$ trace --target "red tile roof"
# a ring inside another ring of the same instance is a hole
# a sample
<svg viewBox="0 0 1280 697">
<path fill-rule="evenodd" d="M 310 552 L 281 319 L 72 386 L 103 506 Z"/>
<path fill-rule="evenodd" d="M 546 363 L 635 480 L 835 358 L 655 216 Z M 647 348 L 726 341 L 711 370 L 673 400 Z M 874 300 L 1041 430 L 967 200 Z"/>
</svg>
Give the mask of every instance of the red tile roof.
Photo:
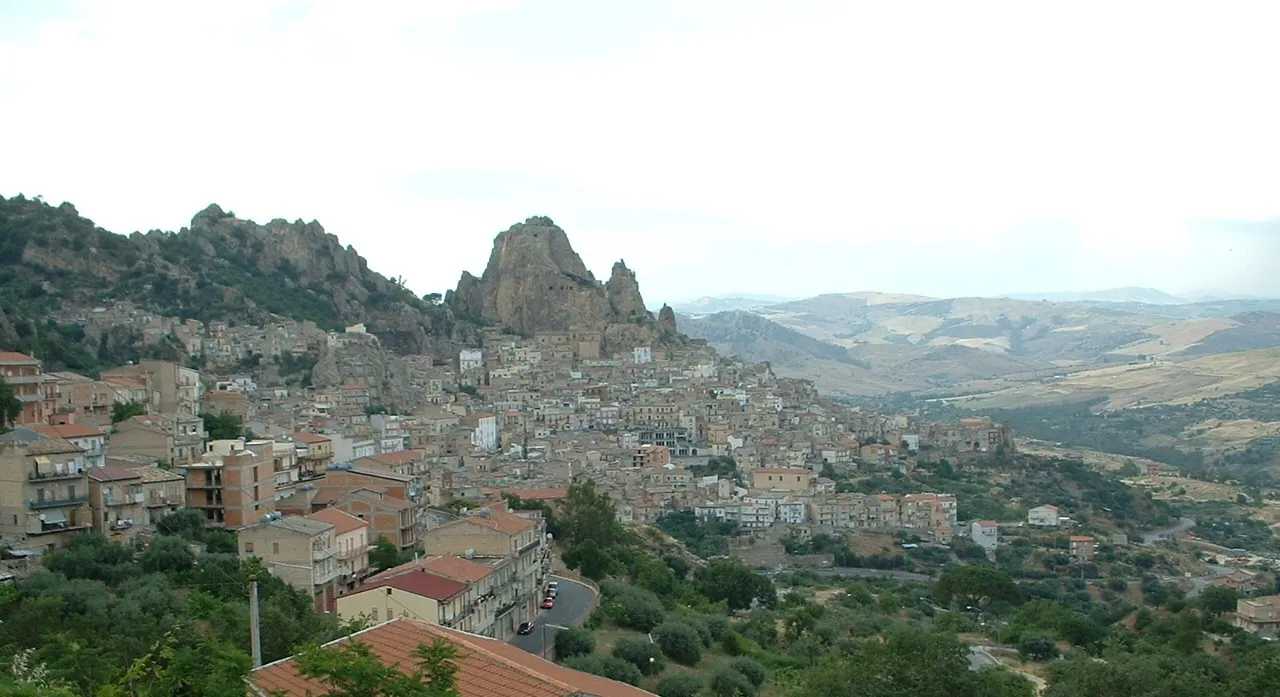
<svg viewBox="0 0 1280 697">
<path fill-rule="evenodd" d="M 404 618 L 384 623 L 333 643 L 355 640 L 367 644 L 385 663 L 410 668 L 416 665 L 412 653 L 419 644 L 430 644 L 438 639 L 454 645 L 458 654 L 454 661 L 458 668 L 456 687 L 460 697 L 569 697 L 573 695 L 590 695 L 598 697 L 652 697 L 651 693 L 626 684 L 559 666 L 504 642 L 414 620 Z M 254 670 L 249 677 L 252 692 L 260 697 L 278 692 L 285 697 L 302 697 L 325 694 L 328 688 L 319 682 L 303 678 L 297 674 L 292 659 L 285 659 Z"/>
<path fill-rule="evenodd" d="M 0 351 L 0 362 L 7 363 L 38 363 L 37 359 L 22 353 L 6 351 Z"/>
<path fill-rule="evenodd" d="M 516 534 L 527 530 L 535 524 L 531 521 L 503 511 L 491 510 L 488 515 L 474 514 L 461 518 L 459 522 L 468 522 L 509 534 Z"/>
<path fill-rule="evenodd" d="M 331 442 L 330 438 L 316 434 L 305 432 L 296 432 L 292 435 L 293 441 L 311 444 L 318 443 Z"/>
<path fill-rule="evenodd" d="M 466 590 L 466 584 L 421 569 L 385 577 L 375 582 L 365 584 L 348 595 L 353 595 L 385 587 L 389 587 L 436 600 L 447 600 L 458 595 Z"/>
<path fill-rule="evenodd" d="M 359 518 L 336 508 L 327 508 L 311 514 L 306 517 L 334 525 L 336 535 L 340 535 L 355 531 L 369 526 L 368 521 Z"/>
<path fill-rule="evenodd" d="M 47 425 L 31 425 L 32 430 L 50 437 L 63 439 L 105 436 L 104 432 L 99 428 L 85 424 Z"/>
<path fill-rule="evenodd" d="M 100 467 L 90 467 L 87 471 L 89 478 L 95 481 L 102 482 L 118 481 L 123 480 L 141 479 L 141 475 L 134 471 L 118 467 L 109 465 Z"/>
<path fill-rule="evenodd" d="M 483 579 L 492 573 L 492 569 L 485 564 L 454 556 L 444 555 L 418 559 L 383 571 L 369 578 L 369 582 L 385 579 L 397 575 L 422 569 L 447 578 L 466 583 L 473 583 Z"/>
</svg>

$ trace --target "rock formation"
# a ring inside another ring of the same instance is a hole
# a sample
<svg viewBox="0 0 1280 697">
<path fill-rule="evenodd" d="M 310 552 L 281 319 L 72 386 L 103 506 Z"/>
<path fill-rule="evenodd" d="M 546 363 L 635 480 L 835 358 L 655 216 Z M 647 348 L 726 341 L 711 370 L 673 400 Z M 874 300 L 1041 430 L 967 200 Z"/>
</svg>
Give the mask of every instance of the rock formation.
<svg viewBox="0 0 1280 697">
<path fill-rule="evenodd" d="M 523 335 L 531 335 L 540 331 L 566 331 L 576 328 L 604 328 L 609 325 L 634 324 L 651 334 L 657 329 L 652 316 L 646 309 L 634 274 L 622 261 L 615 264 L 608 282 L 601 284 L 586 267 L 571 245 L 565 232 L 546 217 L 533 217 L 498 234 L 484 274 L 479 278 L 464 272 L 455 291 L 449 294 L 448 302 L 457 314 L 464 317 L 477 317 Z M 626 332 L 629 339 L 636 333 Z"/>
</svg>

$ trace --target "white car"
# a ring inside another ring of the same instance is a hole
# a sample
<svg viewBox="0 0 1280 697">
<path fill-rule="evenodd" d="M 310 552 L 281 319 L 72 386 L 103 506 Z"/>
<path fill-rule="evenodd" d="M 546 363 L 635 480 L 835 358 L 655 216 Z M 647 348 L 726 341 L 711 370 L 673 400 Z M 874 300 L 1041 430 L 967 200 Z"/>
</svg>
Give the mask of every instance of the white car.
<svg viewBox="0 0 1280 697">
<path fill-rule="evenodd" d="M 546 595 L 549 597 L 554 598 L 558 595 L 558 582 L 553 581 L 548 583 Z"/>
</svg>

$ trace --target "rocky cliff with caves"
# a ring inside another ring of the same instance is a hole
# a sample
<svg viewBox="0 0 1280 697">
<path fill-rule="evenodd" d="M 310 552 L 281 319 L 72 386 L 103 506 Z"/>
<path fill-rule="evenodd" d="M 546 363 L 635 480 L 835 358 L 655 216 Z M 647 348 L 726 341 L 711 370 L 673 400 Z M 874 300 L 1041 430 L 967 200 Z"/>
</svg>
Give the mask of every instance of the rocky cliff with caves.
<svg viewBox="0 0 1280 697">
<path fill-rule="evenodd" d="M 565 232 L 547 217 L 533 217 L 497 235 L 486 269 L 480 277 L 464 272 L 455 291 L 447 295 L 446 301 L 458 316 L 474 317 L 526 336 L 542 331 L 568 331 L 578 329 L 603 329 L 607 348 L 677 339 L 673 314 L 668 314 L 661 323 L 646 309 L 635 274 L 621 261 L 614 264 L 609 279 L 603 283 L 597 280 L 573 249 Z"/>
<path fill-rule="evenodd" d="M 263 224 L 241 219 L 213 204 L 194 216 L 189 227 L 175 232 L 157 231 L 119 235 L 103 230 L 79 214 L 71 204 L 51 206 L 38 199 L 0 198 L 0 344 L 17 348 L 29 345 L 45 329 L 48 316 L 66 309 L 127 301 L 160 315 L 244 324 L 262 324 L 274 316 L 313 321 L 322 328 L 341 329 L 344 325 L 363 322 L 388 350 L 400 353 L 446 353 L 474 340 L 476 327 L 457 321 L 447 307 L 417 297 L 398 282 L 371 270 L 363 257 L 316 222 L 276 220 Z"/>
</svg>

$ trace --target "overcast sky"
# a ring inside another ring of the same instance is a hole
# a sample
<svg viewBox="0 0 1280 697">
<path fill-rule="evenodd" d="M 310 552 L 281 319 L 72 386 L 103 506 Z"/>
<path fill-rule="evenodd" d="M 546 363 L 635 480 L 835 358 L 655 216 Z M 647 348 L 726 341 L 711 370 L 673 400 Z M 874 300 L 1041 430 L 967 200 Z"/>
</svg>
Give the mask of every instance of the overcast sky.
<svg viewBox="0 0 1280 697">
<path fill-rule="evenodd" d="M 0 2 L 0 193 L 66 201 L 110 231 L 177 229 L 212 201 L 243 217 L 318 220 L 387 276 L 403 275 L 419 293 L 452 288 L 461 270 L 482 271 L 495 233 L 531 215 L 548 215 L 562 226 L 597 277 L 607 277 L 611 261 L 625 257 L 650 304 L 737 291 L 800 297 L 824 292 L 878 290 L 943 296 L 1150 286 L 1179 294 L 1198 290 L 1280 295 L 1280 103 L 1276 93 L 1278 3 L 1032 2 L 856 2 L 420 0 L 416 2 Z"/>
</svg>

